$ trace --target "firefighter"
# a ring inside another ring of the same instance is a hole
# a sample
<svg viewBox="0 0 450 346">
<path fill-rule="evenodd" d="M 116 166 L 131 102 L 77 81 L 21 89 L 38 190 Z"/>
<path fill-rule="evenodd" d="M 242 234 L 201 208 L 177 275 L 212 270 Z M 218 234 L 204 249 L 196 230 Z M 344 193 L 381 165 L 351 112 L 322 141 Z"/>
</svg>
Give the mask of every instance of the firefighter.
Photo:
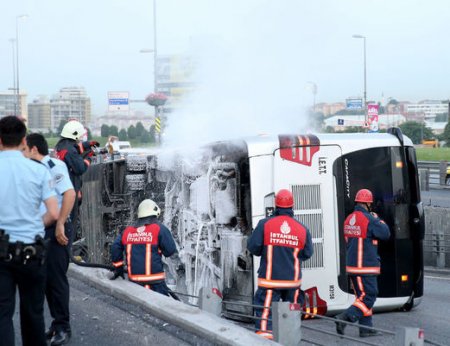
<svg viewBox="0 0 450 346">
<path fill-rule="evenodd" d="M 15 345 L 15 340 L 13 321 L 16 298 L 16 289 L 19 288 L 21 332 L 23 345 L 47 345 L 45 336 L 44 313 L 45 281 L 46 277 L 45 256 L 44 227 L 53 223 L 58 217 L 58 204 L 55 191 L 52 186 L 52 179 L 49 172 L 42 164 L 26 159 L 22 154 L 25 143 L 26 128 L 23 122 L 14 116 L 7 116 L 0 119 L 0 141 L 2 148 L 0 155 L 0 294 L 0 345 Z M 42 215 L 39 209 L 43 201 L 47 211 Z"/>
<path fill-rule="evenodd" d="M 292 193 L 286 189 L 282 189 L 275 195 L 275 204 L 276 208 L 274 214 L 260 221 L 248 240 L 247 247 L 254 256 L 261 256 L 260 266 L 258 270 L 258 288 L 254 297 L 254 304 L 265 308 L 255 308 L 256 316 L 256 333 L 268 339 L 273 339 L 271 316 L 271 306 L 273 301 L 286 301 L 303 304 L 303 299 L 301 289 L 301 262 L 310 258 L 313 253 L 312 239 L 308 229 L 293 217 L 293 210 L 294 202 Z"/>
<path fill-rule="evenodd" d="M 82 124 L 75 120 L 69 120 L 64 126 L 60 134 L 61 138 L 56 145 L 55 148 L 56 157 L 66 164 L 69 172 L 69 175 L 76 193 L 76 199 L 71 214 L 72 223 L 75 227 L 78 221 L 79 206 L 81 202 L 82 175 L 86 172 L 91 163 L 92 156 L 95 154 L 93 148 L 98 147 L 99 143 L 95 141 L 81 141 L 86 132 L 86 130 Z"/>
<path fill-rule="evenodd" d="M 123 228 L 119 235 L 114 242 L 111 248 L 112 265 L 116 268 L 111 280 L 114 280 L 120 276 L 124 279 L 124 264 L 123 255 L 125 250 L 127 255 L 128 277 L 129 280 L 147 288 L 167 296 L 169 296 L 169 290 L 165 282 L 165 273 L 163 267 L 162 256 L 178 258 L 178 254 L 175 242 L 169 229 L 162 224 L 157 219 L 160 214 L 160 209 L 156 203 L 149 199 L 145 199 L 139 204 L 138 211 L 138 219 L 136 225 Z M 181 270 L 182 266 L 179 264 L 177 269 Z"/>
<path fill-rule="evenodd" d="M 389 228 L 383 220 L 379 218 L 377 214 L 371 211 L 371 206 L 373 202 L 373 196 L 371 191 L 367 189 L 362 189 L 357 192 L 355 199 L 356 204 L 354 210 L 346 219 L 344 223 L 344 234 L 347 244 L 346 269 L 348 275 L 355 294 L 355 301 L 347 310 L 337 315 L 335 319 L 351 322 L 358 322 L 362 326 L 367 326 L 372 327 L 372 308 L 376 300 L 378 291 L 377 284 L 377 277 L 380 273 L 380 260 L 377 250 L 378 240 L 388 240 L 390 236 Z M 359 337 L 367 337 L 379 335 L 380 333 L 374 330 L 360 327 L 359 332 Z M 346 324 L 336 321 L 336 327 L 337 333 L 343 335 Z"/>
<path fill-rule="evenodd" d="M 41 134 L 33 133 L 26 136 L 26 146 L 24 152 L 25 156 L 41 163 L 48 169 L 53 179 L 54 186 L 57 193 L 58 203 L 60 210 L 59 216 L 57 222 L 45 228 L 45 237 L 48 241 L 46 295 L 47 301 L 52 319 L 51 327 L 46 331 L 46 337 L 51 340 L 51 345 L 62 345 L 68 342 L 71 336 L 69 304 L 69 284 L 67 276 L 67 272 L 70 258 L 70 249 L 72 241 L 72 226 L 69 215 L 73 207 L 76 195 L 66 166 L 63 162 L 57 159 L 52 159 L 48 154 L 48 143 Z"/>
</svg>

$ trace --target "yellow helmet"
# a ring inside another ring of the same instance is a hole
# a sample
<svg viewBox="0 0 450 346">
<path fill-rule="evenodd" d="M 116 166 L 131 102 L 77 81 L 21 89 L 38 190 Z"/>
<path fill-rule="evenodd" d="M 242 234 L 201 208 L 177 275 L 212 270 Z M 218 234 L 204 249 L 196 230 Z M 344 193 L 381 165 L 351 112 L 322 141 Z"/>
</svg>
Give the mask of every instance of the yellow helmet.
<svg viewBox="0 0 450 346">
<path fill-rule="evenodd" d="M 86 130 L 83 125 L 79 122 L 75 120 L 69 120 L 64 126 L 61 132 L 61 137 L 68 138 L 76 140 L 80 140 L 84 134 L 85 134 Z"/>
<path fill-rule="evenodd" d="M 138 210 L 138 218 L 143 218 L 149 216 L 159 216 L 161 211 L 157 204 L 152 200 L 148 199 L 144 199 L 139 205 Z"/>
</svg>

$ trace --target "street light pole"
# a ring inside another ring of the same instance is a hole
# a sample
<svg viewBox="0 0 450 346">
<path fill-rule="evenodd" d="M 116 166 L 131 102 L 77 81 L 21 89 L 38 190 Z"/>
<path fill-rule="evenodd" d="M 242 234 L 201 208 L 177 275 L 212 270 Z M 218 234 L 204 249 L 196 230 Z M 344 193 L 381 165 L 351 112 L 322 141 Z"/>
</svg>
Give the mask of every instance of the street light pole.
<svg viewBox="0 0 450 346">
<path fill-rule="evenodd" d="M 13 89 L 14 97 L 16 97 L 16 76 L 15 57 L 15 42 L 16 42 L 14 38 L 9 39 L 12 49 L 12 62 L 13 80 Z M 18 116 L 17 115 L 17 98 L 16 101 L 14 103 L 14 115 Z"/>
<path fill-rule="evenodd" d="M 154 46 L 153 50 L 154 56 L 154 91 L 156 94 L 157 90 L 157 69 L 156 71 L 157 63 L 157 31 L 156 12 L 156 0 L 153 0 L 153 26 L 154 42 Z"/>
<path fill-rule="evenodd" d="M 313 96 L 313 113 L 315 113 L 316 98 L 317 90 L 317 84 L 314 82 L 310 81 L 306 82 L 309 83 L 311 85 L 311 89 Z"/>
<path fill-rule="evenodd" d="M 367 83 L 366 64 L 366 37 L 362 35 L 358 35 L 356 34 L 352 36 L 353 38 L 362 39 L 363 39 L 363 46 L 364 66 L 364 108 L 365 120 L 365 124 L 369 123 L 368 122 L 367 103 Z"/>
<path fill-rule="evenodd" d="M 25 14 L 24 15 L 20 15 L 16 16 L 16 83 L 16 108 L 16 114 L 14 115 L 19 116 L 18 112 L 20 112 L 20 91 L 19 80 L 20 82 L 19 75 L 19 20 L 23 18 L 27 18 L 29 16 Z"/>
</svg>

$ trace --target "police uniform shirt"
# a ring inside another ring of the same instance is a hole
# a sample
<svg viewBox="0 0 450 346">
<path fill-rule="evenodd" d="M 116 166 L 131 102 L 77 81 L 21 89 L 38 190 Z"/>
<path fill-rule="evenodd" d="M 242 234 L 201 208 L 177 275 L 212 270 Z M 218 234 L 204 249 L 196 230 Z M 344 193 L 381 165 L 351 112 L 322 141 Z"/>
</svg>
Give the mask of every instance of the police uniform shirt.
<svg viewBox="0 0 450 346">
<path fill-rule="evenodd" d="M 24 157 L 21 151 L 15 150 L 0 151 L 0 229 L 4 229 L 10 237 L 9 241 L 12 243 L 17 241 L 21 241 L 25 243 L 34 243 L 36 234 L 44 237 L 44 226 L 40 209 L 41 202 L 51 197 L 56 195 L 50 174 L 44 165 L 38 163 Z"/>
<path fill-rule="evenodd" d="M 41 161 L 49 171 L 53 181 L 53 185 L 55 189 L 57 194 L 58 204 L 60 210 L 62 205 L 63 194 L 67 191 L 74 188 L 72 183 L 70 179 L 69 173 L 67 167 L 65 163 L 59 159 L 53 158 L 47 155 Z M 45 214 L 46 211 L 45 204 L 41 203 L 41 215 Z"/>
</svg>

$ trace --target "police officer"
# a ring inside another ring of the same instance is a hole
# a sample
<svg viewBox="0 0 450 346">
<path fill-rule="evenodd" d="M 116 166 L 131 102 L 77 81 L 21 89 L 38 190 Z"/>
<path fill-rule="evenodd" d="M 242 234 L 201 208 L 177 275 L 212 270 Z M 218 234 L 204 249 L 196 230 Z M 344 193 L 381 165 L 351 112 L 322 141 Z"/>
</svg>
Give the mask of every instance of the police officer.
<svg viewBox="0 0 450 346">
<path fill-rule="evenodd" d="M 24 151 L 25 156 L 41 163 L 46 166 L 52 176 L 58 200 L 58 204 L 60 211 L 57 222 L 45 228 L 45 239 L 48 239 L 46 296 L 48 305 L 53 320 L 50 327 L 46 332 L 46 337 L 51 339 L 51 345 L 62 345 L 68 342 L 71 336 L 69 304 L 69 285 L 67 277 L 67 273 L 70 257 L 70 249 L 72 241 L 72 226 L 69 216 L 75 201 L 75 193 L 66 165 L 60 160 L 50 158 L 48 154 L 48 145 L 44 137 L 40 134 L 36 133 L 31 133 L 26 138 L 26 147 Z"/>
<path fill-rule="evenodd" d="M 75 120 L 69 120 L 64 126 L 61 132 L 61 138 L 55 146 L 55 156 L 66 164 L 69 172 L 69 175 L 76 193 L 76 200 L 71 215 L 72 224 L 75 225 L 78 220 L 79 205 L 81 201 L 82 176 L 90 166 L 92 157 L 94 154 L 93 147 L 98 147 L 99 143 L 95 141 L 82 141 L 83 136 L 86 134 L 86 130 L 82 124 Z"/>
<path fill-rule="evenodd" d="M 111 279 L 113 280 L 120 276 L 124 279 L 124 262 L 123 253 L 126 251 L 128 262 L 128 279 L 147 288 L 162 294 L 169 296 L 169 290 L 165 282 L 165 273 L 163 268 L 162 255 L 169 257 L 173 255 L 176 257 L 177 251 L 175 242 L 169 229 L 156 219 L 160 214 L 160 209 L 156 203 L 149 199 L 145 199 L 140 204 L 138 208 L 138 219 L 136 225 L 125 227 L 120 233 L 112 245 L 111 250 L 111 254 L 113 265 L 116 269 L 114 275 Z"/>
<path fill-rule="evenodd" d="M 260 266 L 258 272 L 258 288 L 254 297 L 254 304 L 265 308 L 256 308 L 255 311 L 258 318 L 255 323 L 258 334 L 269 339 L 273 339 L 271 316 L 271 307 L 272 301 L 286 301 L 303 304 L 300 288 L 301 284 L 301 262 L 310 258 L 313 254 L 313 247 L 310 232 L 303 224 L 294 219 L 293 212 L 294 201 L 292 193 L 286 189 L 282 189 L 275 195 L 275 202 L 276 208 L 273 216 L 268 217 L 260 221 L 248 240 L 247 247 L 254 256 L 261 256 Z"/>
<path fill-rule="evenodd" d="M 367 189 L 362 189 L 357 192 L 355 199 L 356 205 L 353 212 L 347 217 L 344 223 L 344 234 L 347 244 L 346 270 L 351 282 L 355 296 L 355 302 L 345 311 L 337 315 L 335 319 L 351 322 L 359 321 L 360 326 L 372 326 L 372 308 L 375 302 L 378 293 L 377 282 L 377 277 L 380 273 L 380 260 L 377 250 L 378 240 L 388 240 L 390 236 L 390 232 L 388 227 L 383 220 L 380 219 L 377 214 L 371 211 L 371 206 L 373 202 L 373 196 L 371 191 Z M 359 328 L 359 337 L 367 337 L 379 335 L 380 333 L 374 330 L 365 328 Z M 336 327 L 337 333 L 343 335 L 346 324 L 336 321 Z"/>
<path fill-rule="evenodd" d="M 16 292 L 16 287 L 19 287 L 21 323 L 21 330 L 23 345 L 46 345 L 43 310 L 46 270 L 45 263 L 44 225 L 51 225 L 58 217 L 58 208 L 56 194 L 52 186 L 52 179 L 47 169 L 41 164 L 27 159 L 21 154 L 25 144 L 26 126 L 15 116 L 6 116 L 0 120 L 0 141 L 2 148 L 0 155 L 0 206 L 0 287 L 0 345 L 14 345 L 13 317 L 15 308 Z M 42 201 L 45 205 L 47 210 L 43 216 L 39 209 Z"/>
</svg>

